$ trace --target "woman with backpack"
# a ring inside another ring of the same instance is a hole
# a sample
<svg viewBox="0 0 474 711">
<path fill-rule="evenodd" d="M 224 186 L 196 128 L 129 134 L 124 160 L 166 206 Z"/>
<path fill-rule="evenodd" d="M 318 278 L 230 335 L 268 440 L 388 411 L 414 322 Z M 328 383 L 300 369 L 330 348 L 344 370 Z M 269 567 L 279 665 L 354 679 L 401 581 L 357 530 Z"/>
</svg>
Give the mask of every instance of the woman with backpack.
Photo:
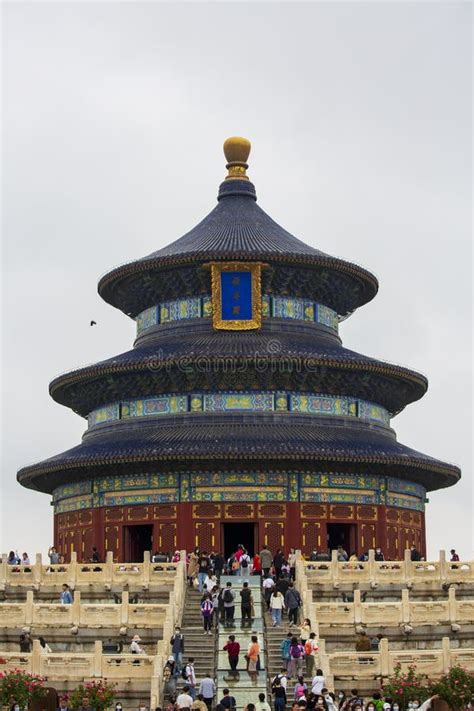
<svg viewBox="0 0 474 711">
<path fill-rule="evenodd" d="M 307 686 L 304 680 L 303 676 L 298 676 L 298 679 L 295 685 L 294 690 L 294 700 L 299 701 L 303 697 L 304 699 L 307 690 Z"/>
<path fill-rule="evenodd" d="M 290 677 L 298 677 L 302 675 L 303 664 L 304 654 L 304 650 L 303 646 L 296 636 L 292 637 L 289 651 L 290 657 L 290 661 L 288 667 Z"/>
<path fill-rule="evenodd" d="M 212 599 L 209 593 L 204 599 L 201 604 L 201 613 L 203 618 L 204 634 L 211 635 L 212 617 L 214 609 Z"/>
</svg>

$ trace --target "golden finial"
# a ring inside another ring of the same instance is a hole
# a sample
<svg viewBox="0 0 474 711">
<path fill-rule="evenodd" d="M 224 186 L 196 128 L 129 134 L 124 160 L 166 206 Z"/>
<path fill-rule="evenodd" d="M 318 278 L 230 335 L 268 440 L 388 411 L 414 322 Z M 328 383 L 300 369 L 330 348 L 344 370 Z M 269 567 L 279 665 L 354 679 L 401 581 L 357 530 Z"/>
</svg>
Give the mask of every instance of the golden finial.
<svg viewBox="0 0 474 711">
<path fill-rule="evenodd" d="M 248 180 L 246 173 L 248 166 L 247 161 L 251 148 L 251 144 L 248 139 L 240 137 L 229 137 L 224 143 L 223 147 L 225 156 L 228 162 L 226 166 L 228 173 L 225 180 L 232 179 Z"/>
</svg>

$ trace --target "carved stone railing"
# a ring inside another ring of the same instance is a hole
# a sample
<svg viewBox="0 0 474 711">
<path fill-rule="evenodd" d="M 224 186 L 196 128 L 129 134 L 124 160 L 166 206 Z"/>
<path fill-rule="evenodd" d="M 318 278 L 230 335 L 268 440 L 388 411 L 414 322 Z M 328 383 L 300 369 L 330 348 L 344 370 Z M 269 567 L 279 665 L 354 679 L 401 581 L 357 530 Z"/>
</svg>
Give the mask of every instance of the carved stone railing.
<svg viewBox="0 0 474 711">
<path fill-rule="evenodd" d="M 88 678 L 101 677 L 114 680 L 127 679 L 151 679 L 153 672 L 156 655 L 138 655 L 130 654 L 104 655 L 102 651 L 102 644 L 99 640 L 94 643 L 94 651 L 90 653 L 42 653 L 40 644 L 38 640 L 33 640 L 33 652 L 23 654 L 7 652 L 2 652 L 0 659 L 0 671 L 17 668 L 48 677 L 49 681 L 74 681 Z"/>
<path fill-rule="evenodd" d="M 361 590 L 354 590 L 354 602 L 330 602 L 312 603 L 312 607 L 306 608 L 314 613 L 314 618 L 320 626 L 357 625 L 375 626 L 380 625 L 386 627 L 408 624 L 412 625 L 459 624 L 467 623 L 474 624 L 474 600 L 456 599 L 456 587 L 450 587 L 448 593 L 448 599 L 436 601 L 419 601 L 410 599 L 410 591 L 406 588 L 401 590 L 401 602 L 361 602 Z"/>
<path fill-rule="evenodd" d="M 429 678 L 434 678 L 448 672 L 451 667 L 461 665 L 469 671 L 474 672 L 474 649 L 450 649 L 450 641 L 447 637 L 442 639 L 442 649 L 424 650 L 390 650 L 388 640 L 382 638 L 378 652 L 336 652 L 332 653 L 320 652 L 320 664 L 325 674 L 326 684 L 330 688 L 342 682 L 356 679 L 361 681 L 368 680 L 385 679 L 393 675 L 396 665 L 400 664 L 403 670 L 407 670 L 410 665 L 416 664 L 418 673 L 426 674 Z"/>
<path fill-rule="evenodd" d="M 467 561 L 453 562 L 447 561 L 445 551 L 440 551 L 439 561 L 412 561 L 410 557 L 410 550 L 405 551 L 404 561 L 375 561 L 375 554 L 372 549 L 369 553 L 369 560 L 365 562 L 351 561 L 343 562 L 337 561 L 337 551 L 332 551 L 332 559 L 328 561 L 301 561 L 308 579 L 307 584 L 310 588 L 314 583 L 327 584 L 337 589 L 342 585 L 366 583 L 373 588 L 382 587 L 388 584 L 402 584 L 409 587 L 423 583 L 429 583 L 440 586 L 446 583 L 474 583 L 474 561 Z"/>
<path fill-rule="evenodd" d="M 128 563 L 120 564 L 114 563 L 112 553 L 107 553 L 105 563 L 78 563 L 74 551 L 71 555 L 71 562 L 67 564 L 44 565 L 41 554 L 37 554 L 35 563 L 30 565 L 7 565 L 7 556 L 3 553 L 0 568 L 0 591 L 8 586 L 20 586 L 38 589 L 42 586 L 59 586 L 65 583 L 74 588 L 86 588 L 87 586 L 99 584 L 108 590 L 113 586 L 137 586 L 147 589 L 151 583 L 173 585 L 178 566 L 185 563 L 151 563 L 149 551 L 144 553 L 144 563 Z"/>
<path fill-rule="evenodd" d="M 150 681 L 150 708 L 157 708 L 162 697 L 163 683 L 163 669 L 170 650 L 170 641 L 175 625 L 181 623 L 186 591 L 186 573 L 185 552 L 182 552 L 181 561 L 174 564 L 154 564 L 147 560 L 142 564 L 115 565 L 108 554 L 107 563 L 100 565 L 72 563 L 66 566 L 43 566 L 40 559 L 29 571 L 21 569 L 17 573 L 3 561 L 0 580 L 6 585 L 31 586 L 37 588 L 41 585 L 58 585 L 66 582 L 74 589 L 74 600 L 72 604 L 35 603 L 33 590 L 27 590 L 26 603 L 0 603 L 0 627 L 19 627 L 31 625 L 73 625 L 86 628 L 117 626 L 162 628 L 163 638 L 157 643 L 155 655 L 133 655 L 129 654 L 103 655 L 101 641 L 96 641 L 92 653 L 57 653 L 43 654 L 38 640 L 33 640 L 33 651 L 27 654 L 0 651 L 0 670 L 19 668 L 46 676 L 52 681 L 81 680 L 85 678 L 102 677 L 124 683 L 144 679 Z M 161 583 L 164 575 L 172 584 L 168 604 L 130 604 L 128 590 L 123 591 L 120 604 L 100 604 L 82 603 L 80 586 L 122 584 L 124 588 L 137 581 L 146 589 L 150 583 Z M 98 567 L 96 571 L 84 569 Z"/>
</svg>

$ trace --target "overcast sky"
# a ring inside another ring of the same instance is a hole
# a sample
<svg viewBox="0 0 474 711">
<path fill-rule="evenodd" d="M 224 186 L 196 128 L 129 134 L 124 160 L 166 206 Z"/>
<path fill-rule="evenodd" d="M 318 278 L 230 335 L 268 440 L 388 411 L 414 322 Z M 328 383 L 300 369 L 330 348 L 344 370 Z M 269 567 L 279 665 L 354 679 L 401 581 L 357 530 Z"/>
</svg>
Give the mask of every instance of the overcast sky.
<svg viewBox="0 0 474 711">
<path fill-rule="evenodd" d="M 230 135 L 246 135 L 252 142 L 249 175 L 256 185 L 260 205 L 279 223 L 312 246 L 365 266 L 380 278 L 379 296 L 341 325 L 340 333 L 347 348 L 411 367 L 429 376 L 429 393 L 392 420 L 401 443 L 462 467 L 463 479 L 456 487 L 431 494 L 426 516 L 429 554 L 455 546 L 465 558 L 472 555 L 471 222 L 471 4 L 450 1 L 445 3 L 189 3 L 3 3 L 3 14 L 3 345 L 2 548 L 45 552 L 52 539 L 52 512 L 48 496 L 25 490 L 16 483 L 17 468 L 77 445 L 86 422 L 48 397 L 48 383 L 57 374 L 128 350 L 134 337 L 134 322 L 99 299 L 96 287 L 100 275 L 123 262 L 143 256 L 178 238 L 212 209 L 225 169 L 221 143 Z"/>
</svg>

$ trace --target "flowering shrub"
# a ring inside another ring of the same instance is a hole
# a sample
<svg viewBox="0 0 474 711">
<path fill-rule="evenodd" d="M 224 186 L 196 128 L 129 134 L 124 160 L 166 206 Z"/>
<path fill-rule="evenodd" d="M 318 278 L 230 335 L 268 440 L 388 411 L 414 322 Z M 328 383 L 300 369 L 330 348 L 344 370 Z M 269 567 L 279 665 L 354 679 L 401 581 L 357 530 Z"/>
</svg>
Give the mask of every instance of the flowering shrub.
<svg viewBox="0 0 474 711">
<path fill-rule="evenodd" d="M 453 711 L 464 708 L 471 700 L 474 696 L 474 674 L 458 666 L 450 669 L 449 673 L 440 678 L 439 680 L 432 683 L 431 690 L 431 694 L 437 694 L 441 698 L 446 701 Z"/>
<path fill-rule="evenodd" d="M 394 669 L 394 675 L 387 684 L 383 685 L 383 691 L 385 696 L 392 698 L 393 702 L 399 704 L 401 709 L 406 709 L 410 700 L 417 699 L 421 702 L 428 698 L 432 693 L 428 684 L 428 676 L 417 673 L 415 664 L 410 665 L 405 673 L 402 671 L 401 664 L 397 664 Z"/>
<path fill-rule="evenodd" d="M 47 693 L 44 687 L 45 678 L 19 669 L 14 669 L 0 672 L 0 705 L 4 706 L 8 706 L 15 701 L 23 708 L 27 706 L 32 701 L 43 697 Z"/>
<path fill-rule="evenodd" d="M 82 699 L 88 696 L 90 705 L 99 711 L 102 711 L 111 706 L 116 694 L 116 684 L 109 682 L 105 679 L 99 679 L 79 685 L 71 694 L 69 698 L 69 704 L 70 708 L 75 709 L 82 705 Z"/>
</svg>

